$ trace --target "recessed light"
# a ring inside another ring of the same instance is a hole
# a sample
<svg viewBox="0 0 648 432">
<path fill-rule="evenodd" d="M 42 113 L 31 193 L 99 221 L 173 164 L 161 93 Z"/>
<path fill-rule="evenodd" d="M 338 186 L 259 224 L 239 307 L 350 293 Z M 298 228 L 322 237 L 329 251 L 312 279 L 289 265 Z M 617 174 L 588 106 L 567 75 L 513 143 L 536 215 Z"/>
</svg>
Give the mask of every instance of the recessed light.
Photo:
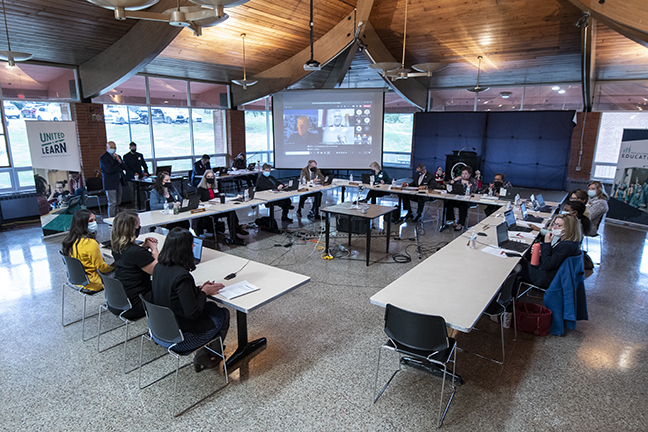
<svg viewBox="0 0 648 432">
<path fill-rule="evenodd" d="M 560 90 L 560 87 L 558 86 L 554 86 L 553 85 L 552 90 L 556 91 Z"/>
<path fill-rule="evenodd" d="M 558 92 L 559 94 L 563 94 L 567 91 L 563 90 L 559 90 Z"/>
</svg>

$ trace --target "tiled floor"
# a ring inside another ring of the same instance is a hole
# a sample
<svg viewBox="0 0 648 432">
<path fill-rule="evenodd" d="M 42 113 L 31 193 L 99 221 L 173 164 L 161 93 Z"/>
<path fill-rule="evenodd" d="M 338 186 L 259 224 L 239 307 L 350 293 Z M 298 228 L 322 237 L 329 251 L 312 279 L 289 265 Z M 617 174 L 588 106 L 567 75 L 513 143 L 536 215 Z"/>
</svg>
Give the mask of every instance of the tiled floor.
<svg viewBox="0 0 648 432">
<path fill-rule="evenodd" d="M 382 239 L 372 240 L 372 266 L 364 266 L 364 237 L 359 238 L 335 260 L 323 261 L 315 243 L 320 227 L 304 220 L 280 236 L 253 232 L 248 246 L 231 249 L 232 253 L 312 276 L 311 282 L 250 314 L 248 321 L 250 337 L 267 336 L 268 347 L 231 371 L 231 385 L 177 419 L 170 417 L 170 379 L 139 391 L 136 372 L 124 376 L 121 370 L 121 350 L 117 347 L 98 354 L 95 340 L 81 342 L 79 323 L 62 329 L 60 295 L 65 273 L 59 254 L 61 238 L 43 240 L 39 227 L 0 232 L 0 329 L 3 343 L 0 352 L 0 430 L 16 431 L 101 430 L 234 430 L 238 431 L 427 430 L 435 428 L 439 379 L 414 370 L 399 375 L 376 405 L 371 403 L 378 346 L 386 340 L 382 330 L 384 310 L 369 303 L 370 296 L 420 262 L 414 252 L 412 226 L 401 226 L 400 239 L 392 242 L 392 253 L 407 251 L 413 258 L 411 263 L 397 264 L 383 252 Z M 457 335 L 459 346 L 466 350 L 458 354 L 458 371 L 466 381 L 459 389 L 444 424 L 444 430 L 538 430 L 577 431 L 648 430 L 648 345 L 648 260 L 646 232 L 606 224 L 601 263 L 586 280 L 590 320 L 562 337 L 537 337 L 522 333 L 514 343 L 512 329 L 507 331 L 507 361 L 503 367 L 467 353 L 476 352 L 495 357 L 500 354 L 499 326 L 487 319 L 479 321 L 479 331 Z M 197 374 L 187 367 L 180 373 L 181 404 L 189 405 L 221 383 L 221 376 L 212 370 Z M 421 239 L 428 253 L 453 238 L 454 233 L 437 234 L 434 223 L 427 222 Z M 171 360 L 164 360 L 147 370 L 148 376 L 173 368 Z M 129 345 L 128 365 L 137 363 L 139 340 Z M 80 297 L 67 297 L 70 315 L 79 314 Z M 226 341 L 228 355 L 237 344 L 234 322 Z M 102 339 L 102 345 L 117 342 L 123 333 L 116 331 Z M 598 239 L 589 242 L 594 261 L 598 261 Z M 466 266 L 468 283 L 480 283 L 477 277 Z M 143 320 L 134 326 L 133 335 L 146 329 Z M 96 317 L 87 322 L 90 333 L 96 332 Z M 100 298 L 90 300 L 91 309 L 96 311 Z M 108 237 L 107 226 L 101 226 L 100 238 Z M 255 215 L 240 215 L 243 222 L 255 219 Z M 146 344 L 145 354 L 160 353 Z M 426 215 L 436 215 L 432 207 Z"/>
</svg>

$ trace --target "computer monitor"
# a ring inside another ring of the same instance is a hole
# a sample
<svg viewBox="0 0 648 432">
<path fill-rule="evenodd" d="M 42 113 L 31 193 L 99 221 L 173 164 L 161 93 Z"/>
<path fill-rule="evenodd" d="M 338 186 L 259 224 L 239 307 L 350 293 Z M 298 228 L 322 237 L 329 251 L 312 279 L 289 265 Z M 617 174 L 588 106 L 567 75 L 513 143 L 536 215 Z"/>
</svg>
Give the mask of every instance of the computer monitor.
<svg viewBox="0 0 648 432">
<path fill-rule="evenodd" d="M 169 175 L 171 174 L 172 166 L 157 166 L 156 169 L 156 176 L 163 172 L 167 172 Z"/>
</svg>

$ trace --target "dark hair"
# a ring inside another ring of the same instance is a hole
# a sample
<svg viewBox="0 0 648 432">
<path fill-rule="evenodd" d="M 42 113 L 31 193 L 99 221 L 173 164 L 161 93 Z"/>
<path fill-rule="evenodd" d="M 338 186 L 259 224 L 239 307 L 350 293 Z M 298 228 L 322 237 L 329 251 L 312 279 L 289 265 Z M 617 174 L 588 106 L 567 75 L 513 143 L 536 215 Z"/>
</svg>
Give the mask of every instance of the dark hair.
<svg viewBox="0 0 648 432">
<path fill-rule="evenodd" d="M 473 171 L 472 167 L 468 166 L 470 165 L 464 165 L 466 166 L 462 167 L 461 172 L 466 171 L 468 171 L 472 176 Z"/>
<path fill-rule="evenodd" d="M 164 179 L 165 176 L 170 176 L 169 172 L 164 171 L 159 173 L 158 173 L 154 184 L 154 188 L 159 194 L 163 194 L 164 193 L 162 183 Z"/>
<path fill-rule="evenodd" d="M 422 170 L 426 170 L 426 167 L 424 163 L 419 163 L 417 166 L 417 168 L 420 168 Z"/>
<path fill-rule="evenodd" d="M 90 233 L 88 230 L 88 224 L 92 212 L 86 209 L 80 209 L 74 212 L 69 232 L 62 243 L 62 251 L 64 255 L 69 256 L 72 251 L 72 247 L 76 245 L 77 241 L 83 238 L 95 238 L 94 234 Z"/>
<path fill-rule="evenodd" d="M 567 201 L 564 205 L 569 205 L 572 210 L 576 211 L 578 219 L 582 218 L 586 209 L 586 205 L 581 201 Z"/>
<path fill-rule="evenodd" d="M 271 169 L 272 169 L 272 166 L 270 164 L 266 163 L 264 163 L 262 167 L 262 170 Z"/>
<path fill-rule="evenodd" d="M 35 173 L 34 177 L 37 194 L 37 195 L 42 196 L 48 197 L 49 195 L 49 187 L 46 180 L 41 176 Z"/>
<path fill-rule="evenodd" d="M 129 145 L 129 147 L 133 145 L 137 146 L 138 145 L 134 142 L 130 142 Z"/>
<path fill-rule="evenodd" d="M 188 271 L 192 271 L 196 269 L 193 253 L 193 236 L 188 230 L 180 227 L 174 227 L 168 234 L 165 240 L 164 245 L 158 256 L 158 262 L 163 265 L 168 267 L 175 266 L 180 266 L 184 268 Z"/>
<path fill-rule="evenodd" d="M 588 196 L 587 191 L 586 191 L 582 189 L 579 189 L 572 191 L 569 196 L 571 199 L 571 195 L 575 195 L 577 199 L 582 201 L 584 202 L 588 201 Z"/>
<path fill-rule="evenodd" d="M 494 177 L 500 176 L 502 180 L 502 182 L 505 182 L 505 174 L 501 173 L 496 173 Z"/>
<path fill-rule="evenodd" d="M 207 154 L 203 154 L 201 158 L 202 160 L 206 160 L 204 159 L 209 160 L 210 158 L 211 157 Z"/>
</svg>

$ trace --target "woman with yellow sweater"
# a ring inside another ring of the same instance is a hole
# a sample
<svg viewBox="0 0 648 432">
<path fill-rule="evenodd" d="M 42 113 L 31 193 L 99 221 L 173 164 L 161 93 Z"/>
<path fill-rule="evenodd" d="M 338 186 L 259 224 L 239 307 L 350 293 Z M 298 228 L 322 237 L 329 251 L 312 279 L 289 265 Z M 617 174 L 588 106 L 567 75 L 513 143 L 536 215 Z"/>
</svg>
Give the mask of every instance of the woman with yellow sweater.
<svg viewBox="0 0 648 432">
<path fill-rule="evenodd" d="M 67 236 L 62 243 L 62 250 L 63 254 L 80 260 L 88 277 L 89 283 L 84 289 L 88 291 L 99 291 L 104 289 L 98 272 L 105 273 L 113 271 L 113 267 L 105 263 L 101 254 L 98 242 L 95 239 L 97 228 L 97 224 L 94 214 L 88 210 L 80 209 L 74 213 L 70 229 Z"/>
</svg>

